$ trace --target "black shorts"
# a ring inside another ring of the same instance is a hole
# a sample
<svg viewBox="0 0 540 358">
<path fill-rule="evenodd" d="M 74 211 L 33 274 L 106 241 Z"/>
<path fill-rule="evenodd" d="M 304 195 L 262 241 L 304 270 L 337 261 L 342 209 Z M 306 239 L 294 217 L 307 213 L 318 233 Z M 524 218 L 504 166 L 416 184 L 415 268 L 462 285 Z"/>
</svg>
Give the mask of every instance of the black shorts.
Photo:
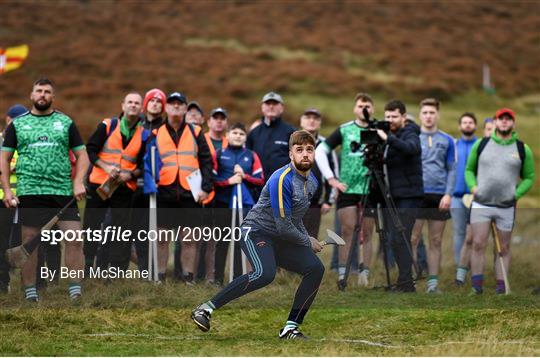
<svg viewBox="0 0 540 358">
<path fill-rule="evenodd" d="M 359 206 L 366 196 L 366 195 L 357 194 L 353 194 L 339 193 L 336 205 L 336 207 L 338 210 L 342 208 L 353 206 Z M 374 218 L 376 215 L 375 208 L 370 201 L 369 196 L 365 199 L 366 201 L 366 206 L 364 216 Z"/>
<path fill-rule="evenodd" d="M 417 219 L 426 220 L 446 221 L 451 218 L 450 211 L 439 211 L 439 205 L 441 200 L 444 195 L 440 194 L 425 194 L 420 207 L 417 215 Z"/>
<path fill-rule="evenodd" d="M 18 197 L 20 202 L 19 209 L 19 220 L 22 226 L 37 227 L 42 227 L 54 217 L 62 208 L 68 204 L 73 197 L 72 196 L 50 195 L 24 195 Z M 80 216 L 76 201 L 73 201 L 65 211 L 60 215 L 59 220 L 62 221 L 80 221 Z"/>
<path fill-rule="evenodd" d="M 172 200 L 165 198 L 160 198 L 159 195 L 157 204 L 158 208 L 157 212 L 158 216 L 157 220 L 158 226 L 169 229 L 173 229 L 179 227 L 193 227 L 202 226 L 204 221 L 203 211 L 208 209 L 203 209 L 199 204 L 195 202 L 193 198 L 180 198 L 180 200 Z"/>
</svg>

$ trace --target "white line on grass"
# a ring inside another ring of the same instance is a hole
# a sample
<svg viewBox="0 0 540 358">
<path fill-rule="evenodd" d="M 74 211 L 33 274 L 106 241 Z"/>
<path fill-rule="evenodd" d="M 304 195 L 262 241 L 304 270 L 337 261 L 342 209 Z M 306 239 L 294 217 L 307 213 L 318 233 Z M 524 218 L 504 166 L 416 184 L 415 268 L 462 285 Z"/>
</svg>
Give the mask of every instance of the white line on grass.
<svg viewBox="0 0 540 358">
<path fill-rule="evenodd" d="M 85 334 L 85 336 L 92 337 L 135 337 L 148 338 L 166 340 L 201 340 L 206 338 L 199 336 L 168 336 L 137 333 L 132 334 L 128 333 L 119 333 L 108 332 L 104 333 Z M 372 342 L 367 340 L 349 339 L 329 339 L 324 338 L 320 339 L 314 339 L 320 341 L 338 342 L 345 343 L 354 343 L 363 344 L 371 346 L 381 347 L 386 348 L 401 348 L 401 346 L 397 346 L 389 345 L 384 343 Z"/>
<path fill-rule="evenodd" d="M 85 336 L 94 337 L 136 337 L 149 338 L 165 340 L 201 340 L 205 338 L 198 336 L 168 336 L 148 334 L 139 333 L 135 334 L 123 333 L 114 333 L 103 333 L 85 334 Z"/>
<path fill-rule="evenodd" d="M 356 343 L 363 344 L 371 346 L 386 348 L 401 348 L 404 346 L 398 346 L 386 344 L 385 343 L 373 342 L 367 340 L 349 339 L 329 339 L 323 338 L 321 339 L 316 339 L 319 341 L 328 341 L 332 342 L 349 343 Z"/>
<path fill-rule="evenodd" d="M 370 346 L 385 348 L 410 348 L 433 347 L 458 344 L 458 345 L 469 344 L 492 344 L 492 342 L 470 341 L 450 341 L 433 344 L 419 345 L 416 346 L 412 345 L 391 345 L 389 344 L 359 339 L 348 339 L 322 338 L 313 340 L 322 342 L 326 341 L 331 342 L 362 344 Z M 176 335 L 170 336 L 157 335 L 140 333 L 120 333 L 107 332 L 105 333 L 100 333 L 86 334 L 83 336 L 92 337 L 135 337 L 148 338 L 164 340 L 198 340 L 209 339 L 202 336 L 180 336 Z M 530 342 L 515 340 L 509 340 L 507 341 L 499 341 L 500 344 L 516 344 L 520 345 L 535 344 L 539 342 Z"/>
</svg>

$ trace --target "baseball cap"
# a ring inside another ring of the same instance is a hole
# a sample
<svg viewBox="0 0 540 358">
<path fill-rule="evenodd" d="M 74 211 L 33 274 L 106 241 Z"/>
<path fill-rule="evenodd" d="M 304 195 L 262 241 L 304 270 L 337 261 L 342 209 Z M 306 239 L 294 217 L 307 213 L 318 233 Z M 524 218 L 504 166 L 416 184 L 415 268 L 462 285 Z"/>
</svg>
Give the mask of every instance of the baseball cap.
<svg viewBox="0 0 540 358">
<path fill-rule="evenodd" d="M 188 111 L 193 108 L 195 108 L 199 111 L 202 116 L 204 113 L 200 105 L 195 101 L 190 101 L 187 107 L 187 111 Z"/>
<path fill-rule="evenodd" d="M 309 108 L 304 111 L 303 115 L 313 114 L 317 116 L 318 117 L 322 117 L 322 115 L 318 109 L 314 108 Z"/>
<path fill-rule="evenodd" d="M 143 103 L 143 109 L 146 110 L 147 108 L 148 102 L 154 98 L 158 98 L 162 104 L 162 111 L 164 111 L 165 110 L 166 96 L 164 92 L 159 89 L 155 88 L 150 90 L 145 94 L 145 95 Z"/>
<path fill-rule="evenodd" d="M 8 110 L 6 114 L 8 116 L 11 118 L 14 118 L 19 116 L 28 111 L 26 107 L 20 104 L 16 104 L 11 107 Z"/>
<path fill-rule="evenodd" d="M 491 123 L 493 122 L 493 118 L 489 117 L 488 117 L 484 119 L 484 123 Z"/>
<path fill-rule="evenodd" d="M 187 105 L 187 100 L 185 96 L 179 92 L 174 92 L 170 94 L 169 95 L 167 98 L 167 103 L 169 103 L 173 100 L 177 100 L 183 103 L 186 103 Z"/>
<path fill-rule="evenodd" d="M 221 114 L 226 118 L 228 118 L 228 115 L 224 108 L 219 107 L 214 109 L 213 109 L 210 114 L 211 117 L 213 117 L 217 114 Z"/>
<path fill-rule="evenodd" d="M 499 118 L 503 115 L 505 114 L 510 116 L 514 121 L 515 119 L 515 115 L 514 111 L 508 108 L 500 108 L 496 113 L 494 117 L 495 119 Z"/>
<path fill-rule="evenodd" d="M 278 94 L 274 92 L 269 92 L 263 96 L 262 101 L 264 103 L 270 101 L 275 101 L 282 104 L 284 103 L 282 97 Z"/>
</svg>

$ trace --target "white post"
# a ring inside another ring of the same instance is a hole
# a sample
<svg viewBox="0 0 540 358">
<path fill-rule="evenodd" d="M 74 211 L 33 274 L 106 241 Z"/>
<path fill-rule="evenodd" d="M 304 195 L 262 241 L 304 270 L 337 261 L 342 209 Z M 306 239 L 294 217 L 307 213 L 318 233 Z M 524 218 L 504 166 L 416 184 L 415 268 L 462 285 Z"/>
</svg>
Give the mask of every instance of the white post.
<svg viewBox="0 0 540 358">
<path fill-rule="evenodd" d="M 243 222 L 243 203 L 242 188 L 242 184 L 238 182 L 237 187 L 238 202 L 239 222 L 239 226 L 240 228 Z M 242 273 L 245 274 L 247 273 L 247 259 L 243 251 L 241 251 L 242 261 Z"/>
<path fill-rule="evenodd" d="M 229 283 L 233 281 L 234 275 L 234 270 L 235 244 L 234 235 L 236 223 L 237 198 L 236 194 L 233 197 L 233 202 L 231 226 L 231 241 L 229 247 Z"/>
<path fill-rule="evenodd" d="M 490 69 L 489 65 L 485 63 L 483 65 L 483 72 L 482 70 L 483 76 L 483 82 L 482 80 L 483 88 L 484 90 L 488 90 L 491 88 Z"/>
<path fill-rule="evenodd" d="M 148 247 L 148 258 L 149 280 L 156 282 L 158 281 L 157 254 L 157 241 L 149 241 L 147 235 Z M 149 199 L 149 232 L 152 231 L 157 234 L 157 193 L 151 193 Z M 151 157 L 152 175 L 152 179 L 155 183 L 156 172 L 155 174 L 156 150 L 155 146 L 151 148 Z"/>
</svg>

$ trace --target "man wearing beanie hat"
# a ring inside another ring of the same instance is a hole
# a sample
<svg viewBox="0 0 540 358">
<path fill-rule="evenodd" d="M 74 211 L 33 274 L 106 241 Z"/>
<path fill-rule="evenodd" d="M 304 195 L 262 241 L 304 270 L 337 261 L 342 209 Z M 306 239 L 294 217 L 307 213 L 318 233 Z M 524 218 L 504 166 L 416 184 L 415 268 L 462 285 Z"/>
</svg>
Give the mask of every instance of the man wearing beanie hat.
<svg viewBox="0 0 540 358">
<path fill-rule="evenodd" d="M 500 239 L 500 254 L 504 263 L 495 265 L 496 281 L 496 293 L 500 294 L 507 293 L 509 289 L 506 285 L 504 274 L 508 272 L 510 261 L 510 242 L 515 219 L 515 209 L 517 201 L 532 187 L 535 177 L 533 154 L 529 146 L 520 141 L 514 129 L 516 118 L 515 112 L 507 108 L 502 108 L 496 112 L 494 119 L 495 130 L 491 136 L 477 141 L 472 148 L 466 165 L 465 176 L 466 183 L 474 197 L 471 207 L 470 220 L 473 238 L 473 247 L 471 255 L 471 279 L 474 293 L 479 294 L 483 293 L 485 259 L 484 254 L 488 241 L 491 223 L 494 222 Z"/>
<path fill-rule="evenodd" d="M 164 92 L 159 89 L 155 88 L 148 91 L 145 95 L 143 102 L 143 117 L 141 122 L 143 127 L 150 131 L 156 130 L 164 123 L 163 114 L 165 110 L 166 96 Z M 148 211 L 149 205 L 149 196 L 144 194 L 143 189 L 144 184 L 143 175 L 137 179 L 137 189 L 132 198 L 132 208 L 131 223 L 133 232 L 139 232 L 139 230 L 147 229 L 148 225 L 149 215 Z M 148 241 L 144 240 L 135 240 L 135 247 L 137 258 L 137 264 L 140 271 L 148 269 Z"/>
<path fill-rule="evenodd" d="M 166 96 L 164 92 L 159 89 L 155 88 L 146 93 L 143 103 L 143 108 L 144 118 L 142 122 L 143 127 L 151 131 L 157 128 L 163 124 L 163 118 L 162 116 L 165 110 Z"/>
</svg>

